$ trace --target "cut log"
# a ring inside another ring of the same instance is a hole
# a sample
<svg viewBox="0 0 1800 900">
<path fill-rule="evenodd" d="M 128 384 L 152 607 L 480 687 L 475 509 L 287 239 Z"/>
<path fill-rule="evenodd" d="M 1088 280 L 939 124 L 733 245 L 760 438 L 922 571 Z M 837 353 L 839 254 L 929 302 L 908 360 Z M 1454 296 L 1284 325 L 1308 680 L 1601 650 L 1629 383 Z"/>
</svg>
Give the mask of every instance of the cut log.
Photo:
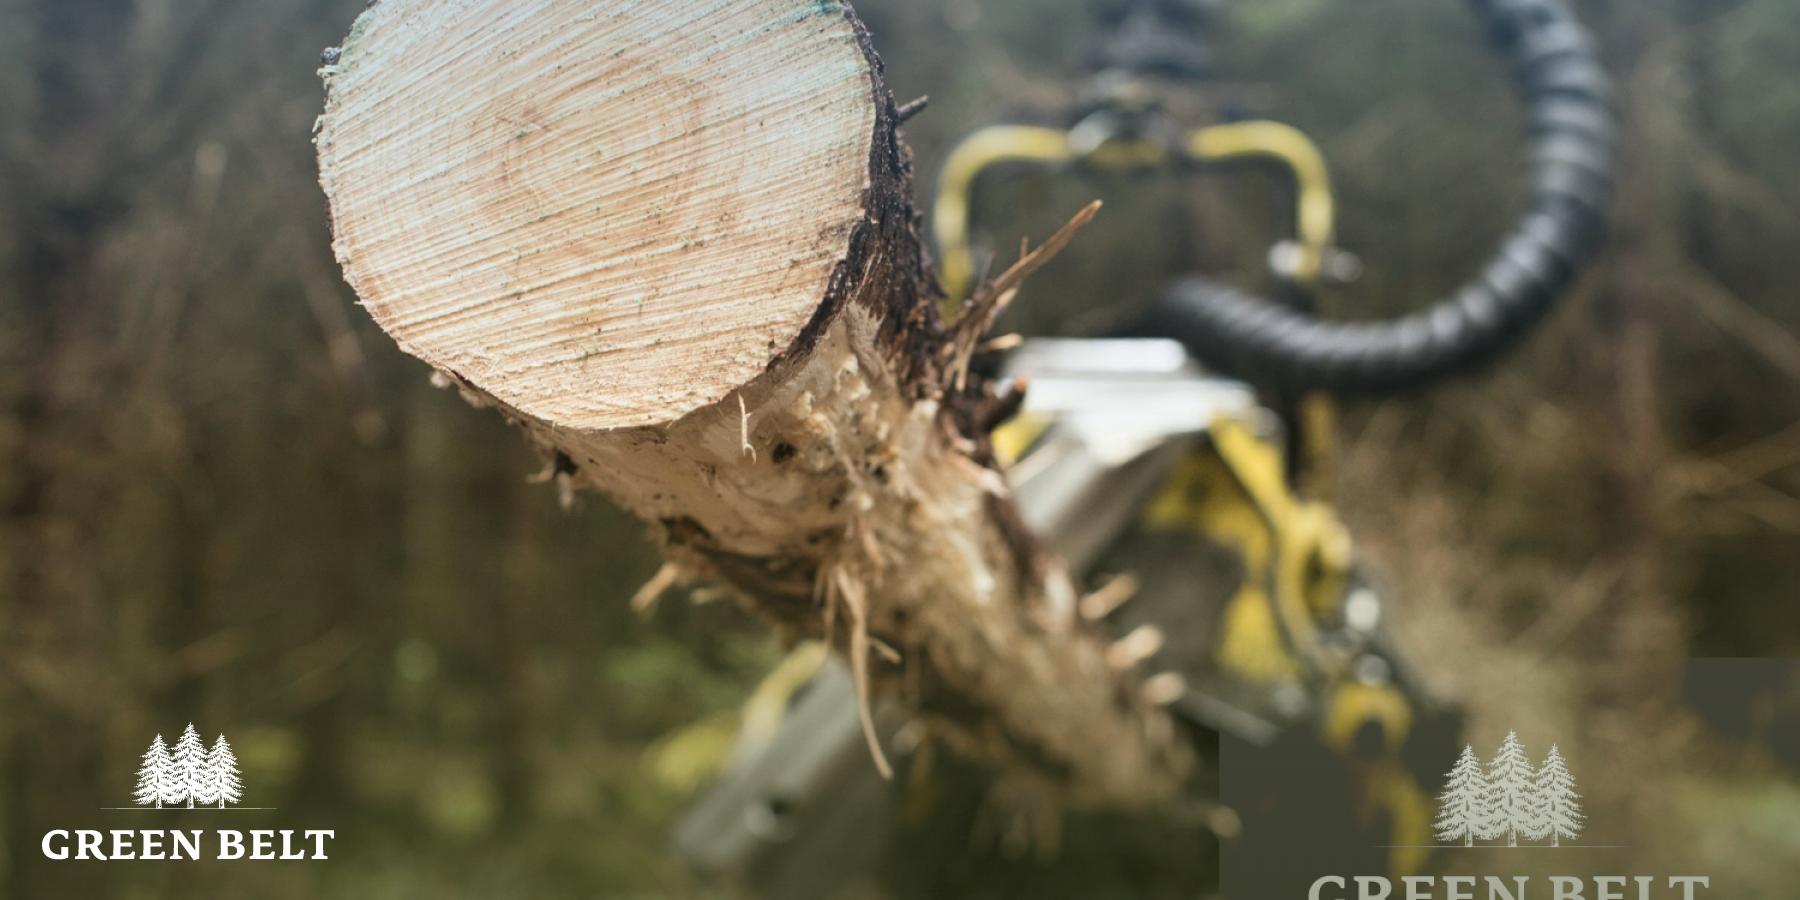
<svg viewBox="0 0 1800 900">
<path fill-rule="evenodd" d="M 907 155 L 896 134 L 897 111 L 865 32 L 848 7 L 832 0 L 698 0 L 684 3 L 577 0 L 382 0 L 363 15 L 323 70 L 328 94 L 316 141 L 340 264 L 369 312 L 400 346 L 527 429 L 578 486 L 599 490 L 649 525 L 686 576 L 717 580 L 792 637 L 824 636 L 851 659 L 862 688 L 896 696 L 955 747 L 1048 782 L 1076 806 L 1144 809 L 1174 797 L 1192 763 L 1169 721 L 1140 695 L 1135 674 L 1109 667 L 1103 638 L 1076 614 L 1072 585 L 1020 524 L 985 438 L 992 387 L 960 375 L 979 329 L 939 324 L 936 287 L 918 237 Z"/>
</svg>

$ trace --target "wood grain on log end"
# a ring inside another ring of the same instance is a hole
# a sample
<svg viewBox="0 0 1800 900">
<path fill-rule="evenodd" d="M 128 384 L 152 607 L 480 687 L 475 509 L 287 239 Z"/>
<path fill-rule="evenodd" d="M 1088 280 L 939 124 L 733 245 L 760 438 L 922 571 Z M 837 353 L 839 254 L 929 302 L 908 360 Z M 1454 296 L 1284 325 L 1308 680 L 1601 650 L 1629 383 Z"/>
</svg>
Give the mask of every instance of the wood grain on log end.
<svg viewBox="0 0 1800 900">
<path fill-rule="evenodd" d="M 375 319 L 411 353 L 452 371 L 527 415 L 573 429 L 601 429 L 667 422 L 719 400 L 770 367 L 818 316 L 873 196 L 879 106 L 871 102 L 873 67 L 854 21 L 839 3 L 780 0 L 596 3 L 586 0 L 385 0 L 363 14 L 328 73 L 328 99 L 317 140 L 322 180 L 331 202 L 336 251 L 347 277 Z"/>
</svg>

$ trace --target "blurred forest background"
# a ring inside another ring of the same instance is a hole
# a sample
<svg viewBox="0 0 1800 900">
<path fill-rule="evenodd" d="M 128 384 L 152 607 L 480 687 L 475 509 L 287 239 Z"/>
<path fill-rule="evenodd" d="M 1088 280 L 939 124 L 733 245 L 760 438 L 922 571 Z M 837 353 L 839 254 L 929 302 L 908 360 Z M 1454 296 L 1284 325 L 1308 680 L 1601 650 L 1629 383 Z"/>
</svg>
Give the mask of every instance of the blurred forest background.
<svg viewBox="0 0 1800 900">
<path fill-rule="evenodd" d="M 321 104 L 317 55 L 342 37 L 364 0 L 0 0 L 0 403 L 0 898 L 217 896 L 316 897 L 691 896 L 705 889 L 666 853 L 667 829 L 686 796 L 649 774 L 645 751 L 682 724 L 732 708 L 779 652 L 757 624 L 722 606 L 667 603 L 646 620 L 624 602 L 658 565 L 639 529 L 596 497 L 564 514 L 551 487 L 526 483 L 543 462 L 501 421 L 436 388 L 356 307 L 333 262 L 308 136 Z M 1683 656 L 1795 655 L 1800 649 L 1800 292 L 1800 5 L 1782 0 L 1586 0 L 1579 4 L 1620 84 L 1627 132 L 1616 230 L 1602 262 L 1548 327 L 1493 372 L 1425 395 L 1350 405 L 1342 437 L 1342 502 L 1364 548 L 1398 590 L 1401 641 L 1439 691 L 1468 701 L 1478 747 L 1512 727 L 1581 736 L 1589 770 L 1667 771 L 1686 745 L 1644 739 L 1643 718 L 1676 683 Z M 1518 110 L 1463 4 L 1425 0 L 1237 0 L 1217 37 L 1216 103 L 1297 124 L 1322 144 L 1340 191 L 1340 242 L 1364 259 L 1366 276 L 1327 299 L 1346 317 L 1415 308 L 1458 284 L 1487 253 L 1516 203 Z M 1012 177 L 983 193 L 985 230 L 1001 244 L 1045 233 L 1091 195 L 1110 199 L 1102 218 L 1021 298 L 1020 327 L 1072 334 L 1189 266 L 1253 282 L 1278 227 L 1279 190 L 1223 174 L 1175 190 L 1139 182 L 1048 186 Z M 901 100 L 929 93 L 932 107 L 906 127 L 925 193 L 950 142 L 993 120 L 1064 121 L 1093 24 L 1085 0 L 864 0 L 859 4 Z M 36 844 L 46 828 L 120 827 L 138 756 L 154 732 L 172 738 L 189 721 L 237 746 L 247 789 L 240 827 L 336 828 L 330 865 L 57 865 Z M 1732 823 L 1720 840 L 1749 867 L 1795 867 L 1800 794 L 1790 781 L 1755 780 L 1640 798 L 1650 814 Z M 1647 854 L 1680 832 L 1636 840 Z"/>
</svg>

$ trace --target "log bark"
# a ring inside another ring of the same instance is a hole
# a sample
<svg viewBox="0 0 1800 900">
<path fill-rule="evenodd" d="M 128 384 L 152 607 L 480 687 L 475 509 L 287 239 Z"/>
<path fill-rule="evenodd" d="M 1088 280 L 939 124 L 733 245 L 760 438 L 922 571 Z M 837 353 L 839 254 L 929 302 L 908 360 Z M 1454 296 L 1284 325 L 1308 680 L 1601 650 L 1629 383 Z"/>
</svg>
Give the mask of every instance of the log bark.
<svg viewBox="0 0 1800 900">
<path fill-rule="evenodd" d="M 359 19 L 342 49 L 326 56 L 327 105 L 315 140 L 340 263 L 367 310 L 401 347 L 529 431 L 577 486 L 601 491 L 649 525 L 686 576 L 718 580 L 791 637 L 824 636 L 851 659 L 864 690 L 899 696 L 938 736 L 1017 775 L 1049 783 L 1078 807 L 1147 808 L 1175 796 L 1192 762 L 1163 712 L 1140 695 L 1135 674 L 1108 666 L 1103 636 L 1076 614 L 1072 584 L 1022 526 L 984 437 L 996 390 L 962 374 L 980 329 L 939 323 L 935 283 L 918 235 L 908 156 L 896 133 L 897 110 L 861 22 L 837 0 L 699 0 L 683 3 L 576 0 L 381 0 Z"/>
</svg>

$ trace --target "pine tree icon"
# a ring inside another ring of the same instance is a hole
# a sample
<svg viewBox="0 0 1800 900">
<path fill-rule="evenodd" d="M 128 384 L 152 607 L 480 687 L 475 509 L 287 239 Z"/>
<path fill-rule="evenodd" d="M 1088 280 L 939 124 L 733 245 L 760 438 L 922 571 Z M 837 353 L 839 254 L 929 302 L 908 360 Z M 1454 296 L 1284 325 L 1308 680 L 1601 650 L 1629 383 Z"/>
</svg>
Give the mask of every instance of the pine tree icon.
<svg viewBox="0 0 1800 900">
<path fill-rule="evenodd" d="M 1506 836 L 1508 847 L 1517 847 L 1520 833 L 1530 836 L 1534 822 L 1536 803 L 1536 774 L 1515 731 L 1509 731 L 1499 750 L 1488 766 L 1486 817 L 1490 837 Z"/>
<path fill-rule="evenodd" d="M 242 801 L 243 785 L 235 754 L 226 738 L 221 733 L 208 751 L 191 721 L 171 750 L 159 733 L 143 756 L 133 797 L 139 805 L 153 805 L 157 808 L 184 803 L 188 809 L 216 804 L 221 809 Z"/>
<path fill-rule="evenodd" d="M 1486 806 L 1488 785 L 1479 761 L 1470 745 L 1466 745 L 1447 778 L 1445 789 L 1439 796 L 1439 814 L 1434 826 L 1437 836 L 1443 841 L 1461 841 L 1464 847 L 1473 846 L 1474 839 L 1489 837 Z"/>
<path fill-rule="evenodd" d="M 1579 795 L 1574 790 L 1574 781 L 1557 746 L 1553 744 L 1535 778 L 1536 801 L 1534 837 L 1548 836 L 1552 847 L 1560 846 L 1560 838 L 1573 839 L 1579 835 L 1584 819 L 1579 803 Z"/>
<path fill-rule="evenodd" d="M 241 800 L 243 786 L 234 753 L 224 736 L 219 734 L 207 756 L 206 769 L 208 783 L 207 802 L 217 802 L 219 808 L 224 809 L 227 803 L 236 804 Z"/>
<path fill-rule="evenodd" d="M 171 755 L 162 735 L 158 734 L 143 756 L 143 761 L 138 773 L 138 781 L 133 798 L 140 805 L 152 805 L 161 809 L 165 798 L 174 798 L 169 802 L 180 802 L 180 798 L 175 796 L 177 783 Z"/>
<path fill-rule="evenodd" d="M 179 793 L 172 799 L 165 797 L 166 802 L 186 802 L 187 808 L 193 808 L 197 799 L 204 801 L 206 797 L 206 750 L 193 724 L 190 722 L 176 743 L 172 755 L 172 769 Z"/>
</svg>

